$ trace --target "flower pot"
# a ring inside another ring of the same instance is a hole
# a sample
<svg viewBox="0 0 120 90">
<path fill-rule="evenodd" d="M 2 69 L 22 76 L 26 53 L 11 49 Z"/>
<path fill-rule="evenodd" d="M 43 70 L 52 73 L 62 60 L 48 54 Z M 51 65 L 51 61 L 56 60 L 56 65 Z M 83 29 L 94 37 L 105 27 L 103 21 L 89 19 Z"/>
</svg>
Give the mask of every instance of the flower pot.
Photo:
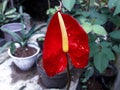
<svg viewBox="0 0 120 90">
<path fill-rule="evenodd" d="M 42 52 L 43 49 L 43 43 L 45 38 L 45 34 L 43 33 L 38 34 L 40 33 L 33 35 L 29 40 L 30 43 L 34 42 L 38 42 L 36 43 L 40 48 Z"/>
<path fill-rule="evenodd" d="M 24 25 L 20 23 L 9 23 L 7 24 L 6 24 L 0 27 L 2 28 L 0 29 L 4 28 L 2 29 L 7 29 L 19 34 L 20 34 L 21 29 L 22 31 L 22 26 L 25 30 L 25 25 Z M 7 34 L 9 33 L 4 32 L 4 37 L 6 41 L 13 41 L 14 40 L 11 35 Z"/>
<path fill-rule="evenodd" d="M 67 72 L 63 72 L 52 77 L 47 76 L 47 75 L 43 67 L 42 62 L 42 58 L 41 60 L 42 55 L 41 54 L 40 59 L 38 59 L 36 63 L 38 72 L 40 75 L 41 82 L 44 87 L 47 88 L 57 88 L 61 89 L 65 87 L 68 81 L 67 74 Z"/>
<path fill-rule="evenodd" d="M 41 51 L 43 51 L 43 47 L 44 39 L 45 36 L 40 36 L 42 37 L 37 38 L 37 42 L 39 46 L 41 49 Z"/>
<path fill-rule="evenodd" d="M 29 70 L 34 64 L 38 57 L 39 51 L 40 53 L 40 48 L 34 44 L 30 44 L 27 46 L 35 48 L 37 51 L 36 53 L 31 56 L 27 57 L 16 57 L 11 54 L 10 49 L 8 49 L 8 53 L 11 58 L 13 58 L 13 61 L 18 68 L 22 70 Z M 19 47 L 18 45 L 17 47 Z"/>
</svg>

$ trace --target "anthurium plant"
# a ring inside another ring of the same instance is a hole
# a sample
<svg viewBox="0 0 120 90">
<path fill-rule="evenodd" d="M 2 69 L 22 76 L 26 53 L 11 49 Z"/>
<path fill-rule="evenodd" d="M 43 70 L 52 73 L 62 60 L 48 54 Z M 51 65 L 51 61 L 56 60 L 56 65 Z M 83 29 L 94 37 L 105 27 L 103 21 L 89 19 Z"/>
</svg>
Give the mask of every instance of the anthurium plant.
<svg viewBox="0 0 120 90">
<path fill-rule="evenodd" d="M 76 20 L 69 15 L 67 14 L 62 13 L 59 11 L 58 10 L 53 16 L 48 26 L 48 27 L 44 43 L 43 52 L 43 65 L 46 72 L 48 76 L 53 76 L 61 72 L 65 71 L 69 64 L 68 63 L 68 59 L 69 57 L 74 67 L 79 68 L 83 68 L 87 66 L 88 64 L 89 55 L 89 51 L 88 36 L 84 30 Z"/>
</svg>

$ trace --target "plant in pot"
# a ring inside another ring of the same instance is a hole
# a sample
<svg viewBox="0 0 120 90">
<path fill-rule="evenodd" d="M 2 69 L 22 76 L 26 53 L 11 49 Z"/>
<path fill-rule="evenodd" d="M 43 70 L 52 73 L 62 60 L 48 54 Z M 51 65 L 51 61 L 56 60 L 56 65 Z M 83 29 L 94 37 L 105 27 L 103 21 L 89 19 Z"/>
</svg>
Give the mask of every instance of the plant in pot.
<svg viewBox="0 0 120 90">
<path fill-rule="evenodd" d="M 11 22 L 19 19 L 20 18 L 20 14 L 16 12 L 16 8 L 9 8 L 7 4 L 8 2 L 8 0 L 3 0 L 0 4 L 0 27 L 5 24 L 9 22 Z M 1 36 L 0 40 L 1 46 L 5 44 L 5 42 L 4 38 L 6 34 L 0 30 L 0 38 Z M 4 34 L 4 35 L 3 36 L 3 34 Z"/>
<path fill-rule="evenodd" d="M 5 33 L 6 32 L 9 33 L 15 40 L 16 41 L 12 41 L 5 44 L 1 49 L 2 51 L 6 46 L 10 46 L 10 48 L 8 50 L 8 54 L 9 54 L 12 59 L 13 57 L 13 62 L 14 62 L 16 66 L 22 70 L 27 70 L 31 68 L 35 62 L 37 58 L 40 51 L 40 49 L 36 44 L 35 42 L 31 43 L 29 43 L 30 36 L 31 38 L 36 32 L 40 30 L 43 26 L 38 27 L 34 26 L 27 32 L 23 29 L 20 36 L 19 34 L 18 34 L 14 32 L 9 31 L 8 29 L 3 29 Z"/>
<path fill-rule="evenodd" d="M 53 15 L 53 16 L 49 24 L 45 38 L 45 40 L 43 46 L 43 53 L 39 60 L 37 61 L 37 65 L 38 71 L 40 74 L 40 76 L 45 87 L 50 88 L 64 88 L 68 82 L 68 85 L 66 89 L 69 90 L 71 77 L 70 74 L 71 70 L 73 67 L 74 66 L 76 68 L 84 68 L 88 63 L 89 52 L 88 37 L 86 33 L 76 20 L 69 15 L 65 14 L 63 14 L 59 11 Z M 56 86 L 52 85 L 55 84 Z M 72 22 L 69 22 L 70 21 Z"/>
</svg>

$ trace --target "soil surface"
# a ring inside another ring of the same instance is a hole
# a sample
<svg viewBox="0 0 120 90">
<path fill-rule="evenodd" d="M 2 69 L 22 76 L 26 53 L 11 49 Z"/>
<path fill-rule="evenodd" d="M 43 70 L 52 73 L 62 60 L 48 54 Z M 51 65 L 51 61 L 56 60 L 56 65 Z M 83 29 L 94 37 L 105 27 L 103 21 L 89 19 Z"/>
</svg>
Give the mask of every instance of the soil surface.
<svg viewBox="0 0 120 90">
<path fill-rule="evenodd" d="M 88 89 L 89 90 L 105 90 L 100 82 L 94 77 L 89 80 L 88 81 L 86 84 Z"/>
<path fill-rule="evenodd" d="M 19 47 L 21 48 L 17 48 L 14 54 L 14 56 L 19 57 L 27 57 L 32 55 L 36 53 L 38 51 L 34 48 L 30 47 L 23 47 L 25 48 Z"/>
</svg>

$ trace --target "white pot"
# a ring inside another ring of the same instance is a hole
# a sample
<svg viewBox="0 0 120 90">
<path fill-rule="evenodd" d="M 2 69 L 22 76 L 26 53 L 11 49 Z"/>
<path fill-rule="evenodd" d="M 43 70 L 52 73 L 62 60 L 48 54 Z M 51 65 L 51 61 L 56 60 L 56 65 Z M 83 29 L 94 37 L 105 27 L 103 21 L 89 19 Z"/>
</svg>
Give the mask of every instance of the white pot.
<svg viewBox="0 0 120 90">
<path fill-rule="evenodd" d="M 2 27 L 1 25 L 1 29 L 4 28 L 12 31 L 13 32 L 20 34 L 20 33 L 22 29 L 22 26 L 25 30 L 26 26 L 24 24 L 20 23 L 10 23 L 6 24 L 5 23 Z M 4 36 L 6 41 L 13 41 L 14 39 L 12 36 L 5 32 L 4 31 Z"/>
<path fill-rule="evenodd" d="M 35 62 L 38 58 L 38 55 L 40 51 L 40 48 L 37 46 L 33 44 L 32 44 L 27 45 L 34 48 L 38 51 L 36 53 L 31 56 L 22 58 L 13 56 L 10 51 L 10 49 L 8 49 L 8 53 L 11 58 L 13 58 L 13 61 L 18 68 L 22 70 L 28 70 L 33 66 Z"/>
</svg>

